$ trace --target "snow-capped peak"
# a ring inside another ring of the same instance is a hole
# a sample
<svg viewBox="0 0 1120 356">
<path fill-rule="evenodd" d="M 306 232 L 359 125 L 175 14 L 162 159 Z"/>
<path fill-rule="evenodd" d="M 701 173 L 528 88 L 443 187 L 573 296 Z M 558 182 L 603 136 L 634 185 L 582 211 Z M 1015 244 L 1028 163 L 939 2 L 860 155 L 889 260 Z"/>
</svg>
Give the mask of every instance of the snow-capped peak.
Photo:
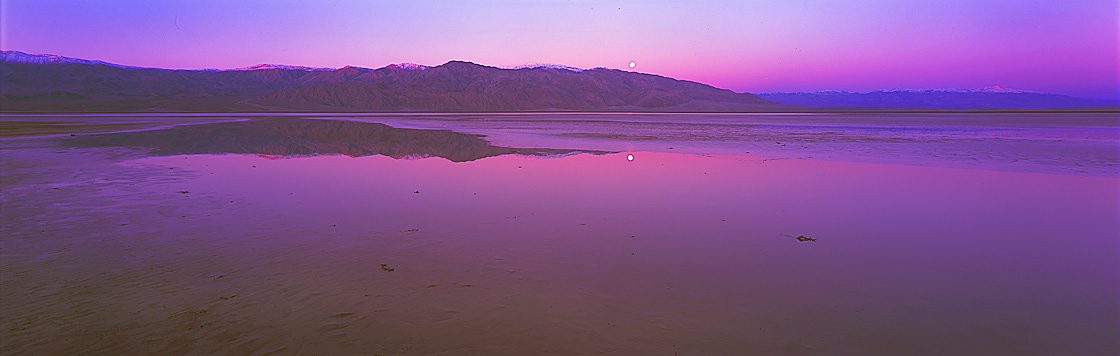
<svg viewBox="0 0 1120 356">
<path fill-rule="evenodd" d="M 552 69 L 565 70 L 575 72 L 581 72 L 585 70 L 585 69 L 562 65 L 556 64 L 533 63 L 531 64 L 527 64 L 511 67 L 498 67 L 504 69 L 510 69 L 514 70 L 521 69 L 530 69 L 541 68 Z"/>
<path fill-rule="evenodd" d="M 797 94 L 811 94 L 824 96 L 837 95 L 837 96 L 844 95 L 870 94 L 879 93 L 911 93 L 915 94 L 962 93 L 1012 93 L 1035 94 L 1047 94 L 1046 92 L 1008 88 L 1000 86 L 988 86 L 983 88 L 965 89 L 946 88 L 936 89 L 925 89 L 903 88 L 884 89 L 869 91 L 828 90 L 805 92 L 782 91 L 761 93 L 758 95 L 774 95 Z"/>
<path fill-rule="evenodd" d="M 151 68 L 121 65 L 95 60 L 90 60 L 47 54 L 29 54 L 18 51 L 2 50 L 0 54 L 0 63 L 56 64 L 63 63 L 69 63 L 93 65 L 104 65 L 129 69 L 151 69 L 181 71 L 200 71 L 204 72 L 227 71 L 250 71 L 279 69 L 283 70 L 316 71 L 332 71 L 353 68 L 365 71 L 372 70 L 368 68 L 349 66 L 341 68 L 315 67 L 277 64 L 268 63 L 232 69 L 173 69 Z M 401 63 L 385 66 L 410 71 L 430 69 L 428 66 L 412 63 Z"/>
<path fill-rule="evenodd" d="M 18 51 L 6 51 L 0 51 L 0 62 L 7 63 L 47 64 L 65 64 L 70 63 L 77 64 L 100 65 L 105 65 L 123 68 L 138 68 L 140 67 L 125 66 L 106 62 L 98 60 L 90 60 L 47 54 L 30 54 Z"/>
<path fill-rule="evenodd" d="M 420 70 L 425 70 L 431 67 L 423 65 L 412 63 L 399 63 L 397 64 L 391 64 L 385 67 L 400 69 L 409 71 Z"/>
<path fill-rule="evenodd" d="M 346 66 L 338 69 L 339 70 L 345 70 L 354 69 L 362 71 L 369 71 L 373 69 L 362 67 L 360 67 L 349 65 Z"/>
<path fill-rule="evenodd" d="M 334 70 L 334 68 L 317 67 L 299 66 L 288 65 L 272 64 L 258 64 L 253 66 L 233 69 L 230 71 L 242 71 L 265 70 L 276 69 L 291 70 L 314 71 L 325 71 Z"/>
<path fill-rule="evenodd" d="M 988 86 L 983 88 L 977 89 L 973 89 L 980 92 L 997 93 L 1041 93 L 1043 92 L 1036 91 L 1026 90 L 1007 88 L 999 86 Z"/>
<path fill-rule="evenodd" d="M 988 87 L 969 89 L 955 89 L 951 88 L 945 89 L 922 89 L 900 88 L 872 91 L 875 92 L 884 92 L 889 93 L 900 92 L 923 93 L 1004 93 L 1041 93 L 1043 92 L 1007 88 L 999 86 L 986 86 Z"/>
</svg>

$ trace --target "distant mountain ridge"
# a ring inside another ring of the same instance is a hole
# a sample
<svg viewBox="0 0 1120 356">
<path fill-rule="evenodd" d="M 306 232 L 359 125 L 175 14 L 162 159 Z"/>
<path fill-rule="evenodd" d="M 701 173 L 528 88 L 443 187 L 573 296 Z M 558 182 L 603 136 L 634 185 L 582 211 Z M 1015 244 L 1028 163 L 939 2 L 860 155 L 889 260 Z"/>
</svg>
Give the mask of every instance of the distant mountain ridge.
<svg viewBox="0 0 1120 356">
<path fill-rule="evenodd" d="M 1068 108 L 1109 106 L 1120 105 L 1120 100 L 1084 98 L 1036 91 L 1014 89 L 997 86 L 989 86 L 984 88 L 968 89 L 913 89 L 901 88 L 861 92 L 837 91 L 833 90 L 812 92 L 782 92 L 758 93 L 760 97 L 783 104 L 829 108 L 936 108 L 959 109 L 1046 108 Z"/>
<path fill-rule="evenodd" d="M 96 60 L 91 60 L 48 54 L 30 54 L 18 51 L 0 51 L 0 62 L 38 64 L 60 64 L 65 63 L 78 64 L 107 65 L 121 68 L 142 69 L 161 69 L 163 68 L 127 66 Z M 345 66 L 340 68 L 322 67 L 315 67 L 292 65 L 263 63 L 251 66 L 228 69 L 216 69 L 212 68 L 202 69 L 162 69 L 166 70 L 199 71 L 242 71 L 276 69 L 285 69 L 311 71 L 338 70 L 352 67 L 363 70 L 374 70 L 370 68 L 351 66 Z M 557 64 L 539 63 L 531 63 L 509 67 L 496 67 L 502 69 L 530 69 L 539 68 L 562 69 L 580 73 L 586 69 Z M 423 70 L 431 67 L 413 63 L 388 64 L 387 67 L 395 67 L 408 70 Z"/>
<path fill-rule="evenodd" d="M 462 61 L 452 61 L 435 67 L 406 63 L 390 65 L 376 69 L 349 66 L 336 69 L 286 65 L 266 64 L 229 70 L 172 70 L 124 66 L 103 62 L 48 55 L 35 55 L 5 50 L 0 56 L 0 81 L 5 111 L 438 111 L 599 110 L 634 111 L 794 111 L 802 108 L 770 102 L 748 93 L 737 93 L 699 83 L 646 74 L 604 68 L 580 69 L 566 66 L 537 64 L 512 68 L 491 67 Z"/>
<path fill-rule="evenodd" d="M 1023 90 L 1019 89 L 1007 88 L 1000 86 L 986 86 L 988 87 L 969 89 L 954 89 L 950 88 L 930 89 L 896 88 L 892 89 L 876 90 L 876 92 L 906 92 L 919 93 L 942 92 L 973 93 L 1045 93 L 1040 91 Z M 847 91 L 838 91 L 842 93 Z"/>
<path fill-rule="evenodd" d="M 75 58 L 49 54 L 29 54 L 18 51 L 0 51 L 0 62 L 5 63 L 45 64 L 75 64 L 104 65 L 125 68 L 142 69 L 142 67 L 137 67 L 120 65 L 97 60 L 91 60 Z"/>
<path fill-rule="evenodd" d="M 286 88 L 267 95 L 265 99 L 374 110 L 477 110 L 484 111 L 556 109 L 561 110 L 728 110 L 789 110 L 793 107 L 773 103 L 745 93 L 741 94 L 698 83 L 651 75 L 601 68 L 574 71 L 571 67 L 537 66 L 509 69 L 485 66 L 463 61 L 452 61 L 445 64 L 416 71 L 378 71 L 376 80 L 360 80 L 324 83 L 305 87 Z"/>
<path fill-rule="evenodd" d="M 30 54 L 18 51 L 0 51 L 0 63 L 46 64 L 77 64 L 102 65 L 128 69 L 149 69 L 171 71 L 198 71 L 202 72 L 225 71 L 244 71 L 278 69 L 300 70 L 307 71 L 336 70 L 336 68 L 322 67 L 314 67 L 291 65 L 264 63 L 251 66 L 231 69 L 215 69 L 211 68 L 203 69 L 169 69 L 150 67 L 143 67 L 123 65 L 96 60 L 92 60 L 61 56 L 50 54 Z M 405 63 L 399 65 L 414 66 L 419 66 L 411 63 Z"/>
<path fill-rule="evenodd" d="M 435 67 L 403 62 L 375 69 L 351 66 L 331 68 L 276 64 L 264 64 L 232 69 L 167 69 L 126 66 L 102 61 L 0 50 L 0 112 L 171 112 L 358 111 L 388 112 L 407 111 L 667 111 L 694 112 L 781 112 L 846 110 L 933 109 L 1048 108 L 1101 107 L 1112 112 L 1120 102 L 995 87 L 975 89 L 894 89 L 860 93 L 832 91 L 809 93 L 738 93 L 704 84 L 654 75 L 600 67 L 585 69 L 555 64 L 534 64 L 501 68 L 454 60 Z"/>
<path fill-rule="evenodd" d="M 259 64 L 252 66 L 233 69 L 231 70 L 236 71 L 259 70 L 276 69 L 299 70 L 308 71 L 323 71 L 336 70 L 335 68 L 319 67 L 295 66 L 291 65 L 271 64 Z"/>
</svg>

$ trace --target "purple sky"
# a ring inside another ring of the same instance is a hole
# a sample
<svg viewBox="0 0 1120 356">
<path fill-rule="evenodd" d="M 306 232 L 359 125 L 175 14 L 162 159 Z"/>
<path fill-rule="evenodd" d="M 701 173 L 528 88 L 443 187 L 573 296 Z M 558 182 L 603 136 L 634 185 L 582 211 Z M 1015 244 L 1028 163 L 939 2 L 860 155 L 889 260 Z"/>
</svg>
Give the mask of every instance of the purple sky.
<svg viewBox="0 0 1120 356">
<path fill-rule="evenodd" d="M 265 63 L 334 67 L 349 65 L 375 68 L 400 61 L 436 65 L 455 59 L 496 66 L 542 63 L 625 69 L 631 60 L 637 63 L 636 71 L 701 82 L 724 88 L 747 92 L 840 90 L 861 91 L 895 88 L 974 88 L 992 85 L 1091 97 L 1120 98 L 1120 40 L 1117 25 L 1120 10 L 1115 0 L 1049 1 L 960 0 L 738 1 L 547 1 L 521 0 L 459 1 L 96 1 L 0 0 L 0 48 L 99 60 L 128 65 L 173 68 L 233 68 Z"/>
</svg>

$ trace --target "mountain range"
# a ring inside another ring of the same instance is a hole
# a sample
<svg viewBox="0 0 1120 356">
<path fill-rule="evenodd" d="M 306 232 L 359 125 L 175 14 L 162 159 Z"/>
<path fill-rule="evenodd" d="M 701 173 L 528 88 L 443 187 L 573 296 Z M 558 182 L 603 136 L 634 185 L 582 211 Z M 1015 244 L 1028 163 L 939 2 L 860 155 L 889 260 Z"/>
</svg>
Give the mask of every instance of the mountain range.
<svg viewBox="0 0 1120 356">
<path fill-rule="evenodd" d="M 375 69 L 348 66 L 337 69 L 274 65 L 262 65 L 232 70 L 174 70 L 123 66 L 102 62 L 47 55 L 34 55 L 5 50 L 0 56 L 0 80 L 4 111 L 89 111 L 93 112 L 202 111 L 504 111 L 539 110 L 696 111 L 795 111 L 800 107 L 775 103 L 748 93 L 737 93 L 703 84 L 647 74 L 600 68 L 582 70 L 559 66 L 542 65 L 508 69 L 485 66 L 463 61 L 453 61 L 437 66 L 398 64 Z"/>
<path fill-rule="evenodd" d="M 1076 97 L 1049 93 L 992 86 L 978 89 L 895 89 L 866 92 L 831 91 L 805 92 L 778 92 L 757 94 L 762 98 L 785 104 L 814 107 L 835 108 L 933 108 L 960 109 L 1049 108 L 1101 107 L 1120 105 L 1120 100 L 1097 99 Z"/>
<path fill-rule="evenodd" d="M 1046 93 L 1010 90 L 996 87 L 976 90 L 891 90 L 860 93 L 837 91 L 806 93 L 738 93 L 700 83 L 648 74 L 604 68 L 581 69 L 559 65 L 531 65 L 509 68 L 491 67 L 463 61 L 451 61 L 441 65 L 394 64 L 375 69 L 358 67 L 328 68 L 267 64 L 228 70 L 211 69 L 181 70 L 127 66 L 100 61 L 2 50 L 0 54 L 0 112 L 253 112 L 282 111 L 305 112 L 493 111 L 668 111 L 691 112 L 770 112 L 823 111 L 850 108 L 875 111 L 884 108 L 1050 108 L 1116 105 L 1116 101 L 1078 98 Z"/>
</svg>

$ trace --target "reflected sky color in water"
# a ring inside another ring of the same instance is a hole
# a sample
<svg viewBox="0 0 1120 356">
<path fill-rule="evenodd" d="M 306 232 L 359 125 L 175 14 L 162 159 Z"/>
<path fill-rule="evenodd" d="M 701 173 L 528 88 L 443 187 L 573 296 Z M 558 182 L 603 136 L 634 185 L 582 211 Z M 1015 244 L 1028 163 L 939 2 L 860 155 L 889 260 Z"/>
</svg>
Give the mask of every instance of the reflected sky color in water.
<svg viewBox="0 0 1120 356">
<path fill-rule="evenodd" d="M 573 147 L 613 151 L 646 151 L 730 155 L 750 155 L 771 158 L 801 158 L 924 166 L 1116 177 L 1120 174 L 1120 121 L 1106 114 L 748 114 L 628 113 L 550 113 L 546 114 L 403 115 L 351 117 L 346 119 L 382 123 L 401 128 L 446 129 L 467 133 L 483 134 L 496 145 L 512 147 Z"/>
<path fill-rule="evenodd" d="M 536 151 L 512 149 L 527 154 L 557 154 L 571 150 L 636 151 L 755 156 L 771 159 L 809 159 L 1109 177 L 1120 177 L 1120 121 L 1107 114 L 968 114 L 711 114 L 667 113 L 520 113 L 514 114 L 414 113 L 410 114 L 314 114 L 230 115 L 226 114 L 132 115 L 22 115 L 5 117 L 4 131 L 16 136 L 61 133 L 109 132 L 140 127 L 163 127 L 193 123 L 271 119 L 293 123 L 299 118 L 354 121 L 387 124 L 400 134 L 412 129 L 451 130 L 457 133 L 485 135 L 485 140 L 496 146 L 511 148 L 542 148 Z M 299 147 L 300 151 L 327 154 L 349 151 L 282 140 L 244 144 L 238 139 L 213 140 L 218 135 L 198 134 L 207 130 L 181 127 L 174 130 L 211 140 L 168 149 L 180 140 L 164 140 L 152 146 L 164 154 L 220 152 L 276 154 L 293 151 L 280 148 Z M 148 136 L 148 142 L 169 132 L 153 134 L 132 133 L 104 144 L 141 143 L 140 136 Z M 411 135 L 398 134 L 397 140 L 420 139 Z M 199 151 L 199 145 L 209 146 L 209 150 Z M 445 134 L 428 132 L 433 138 Z M 454 150 L 452 144 L 440 150 Z M 215 128 L 230 123 L 205 126 Z"/>
<path fill-rule="evenodd" d="M 985 349 L 999 355 L 1010 350 L 1116 350 L 1114 335 L 1120 331 L 1120 310 L 1115 299 L 1120 286 L 1117 246 L 1120 186 L 1115 178 L 1086 177 L 804 160 L 771 160 L 742 156 L 706 156 L 636 151 L 602 156 L 582 155 L 548 159 L 504 156 L 457 164 L 440 159 L 396 160 L 386 157 L 322 157 L 273 160 L 250 156 L 179 156 L 141 159 L 132 164 L 171 166 L 196 172 L 181 188 L 204 197 L 251 202 L 253 215 L 276 214 L 308 231 L 328 224 L 339 231 L 420 231 L 431 242 L 501 258 L 522 268 L 534 270 L 547 286 L 596 294 L 621 307 L 623 319 L 653 313 L 685 337 L 737 344 L 757 341 L 759 335 L 738 333 L 751 315 L 777 319 L 766 327 L 791 333 L 810 332 L 801 343 L 824 349 L 884 352 L 931 350 L 954 353 Z M 334 243 L 361 244 L 359 236 L 341 232 Z M 403 256 L 396 262 L 404 269 L 424 258 Z M 799 242 L 791 236 L 815 237 L 816 242 Z M 474 265 L 484 277 L 491 266 Z M 461 263 L 453 257 L 436 265 Z"/>
<path fill-rule="evenodd" d="M 0 139 L 3 275 L 0 347 L 18 353 L 80 352 L 176 354 L 234 347 L 247 353 L 430 354 L 480 350 L 492 354 L 882 354 L 1085 355 L 1118 353 L 1120 328 L 1120 176 L 1116 174 L 1117 122 L 1106 117 L 1033 115 L 1004 120 L 991 116 L 861 116 L 835 125 L 831 116 L 648 115 L 606 114 L 495 115 L 487 121 L 467 114 L 350 118 L 391 121 L 396 128 L 438 128 L 485 135 L 496 146 L 610 150 L 619 153 L 554 157 L 499 155 L 463 162 L 412 155 L 282 157 L 289 152 L 345 152 L 330 144 L 360 131 L 344 130 L 309 143 L 279 126 L 225 137 L 203 127 L 184 129 L 200 138 L 180 142 L 135 140 L 161 133 L 121 135 L 103 147 L 66 146 L 84 136 Z M 168 143 L 163 157 L 121 142 Z M 70 127 L 30 123 L 23 130 L 37 135 Z M 183 152 L 228 152 L 230 147 L 267 155 L 187 155 Z M 99 115 L 95 126 L 72 125 L 97 132 L 117 122 Z M 176 118 L 131 118 L 153 127 Z M 430 133 L 405 131 L 414 139 L 428 140 Z M 221 129 L 256 127 L 235 123 L 213 126 Z"/>
</svg>

